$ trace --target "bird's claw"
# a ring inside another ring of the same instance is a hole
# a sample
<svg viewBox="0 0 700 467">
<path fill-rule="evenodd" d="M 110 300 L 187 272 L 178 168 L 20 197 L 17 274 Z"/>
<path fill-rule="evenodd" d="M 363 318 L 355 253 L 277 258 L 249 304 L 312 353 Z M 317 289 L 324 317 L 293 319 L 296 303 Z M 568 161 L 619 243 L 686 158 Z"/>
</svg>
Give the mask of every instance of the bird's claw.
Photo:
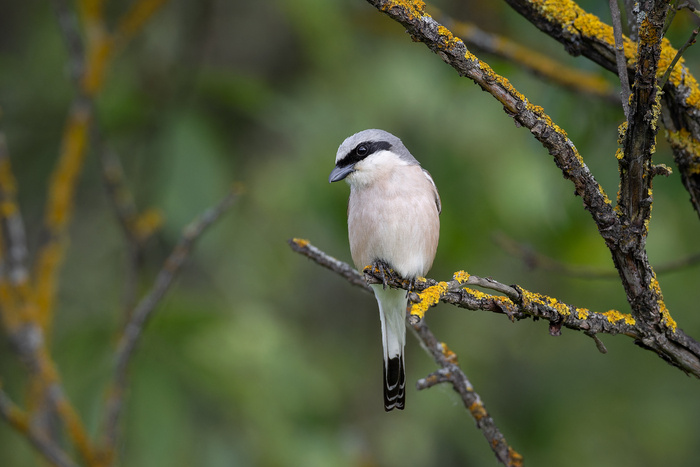
<svg viewBox="0 0 700 467">
<path fill-rule="evenodd" d="M 388 283 L 387 275 L 390 275 L 391 270 L 387 263 L 381 260 L 377 260 L 374 264 L 374 266 L 377 270 L 382 281 L 383 289 L 386 290 Z"/>
</svg>

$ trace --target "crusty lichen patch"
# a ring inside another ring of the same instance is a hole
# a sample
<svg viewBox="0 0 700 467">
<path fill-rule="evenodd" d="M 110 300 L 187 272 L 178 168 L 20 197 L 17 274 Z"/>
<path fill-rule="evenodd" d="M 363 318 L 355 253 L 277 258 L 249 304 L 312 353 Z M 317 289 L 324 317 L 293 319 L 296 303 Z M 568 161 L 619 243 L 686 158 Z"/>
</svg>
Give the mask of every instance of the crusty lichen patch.
<svg viewBox="0 0 700 467">
<path fill-rule="evenodd" d="M 448 283 L 443 281 L 427 288 L 418 294 L 420 301 L 411 307 L 410 315 L 416 316 L 422 320 L 428 308 L 437 304 L 444 294 L 448 291 L 449 285 Z"/>
<path fill-rule="evenodd" d="M 394 8 L 400 8 L 407 12 L 407 20 L 412 21 L 417 18 L 421 18 L 427 15 L 425 12 L 425 2 L 421 0 L 390 0 L 382 8 L 383 11 L 388 11 Z"/>
</svg>

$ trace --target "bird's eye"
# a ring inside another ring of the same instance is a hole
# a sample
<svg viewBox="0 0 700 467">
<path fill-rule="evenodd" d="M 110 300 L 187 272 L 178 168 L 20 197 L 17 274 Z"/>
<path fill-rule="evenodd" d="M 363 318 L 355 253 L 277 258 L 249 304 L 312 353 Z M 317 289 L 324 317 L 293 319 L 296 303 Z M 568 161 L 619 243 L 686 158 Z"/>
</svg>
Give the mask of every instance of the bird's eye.
<svg viewBox="0 0 700 467">
<path fill-rule="evenodd" d="M 369 150 L 367 146 L 363 144 L 361 145 L 359 145 L 356 149 L 356 153 L 360 156 L 366 156 Z"/>
</svg>

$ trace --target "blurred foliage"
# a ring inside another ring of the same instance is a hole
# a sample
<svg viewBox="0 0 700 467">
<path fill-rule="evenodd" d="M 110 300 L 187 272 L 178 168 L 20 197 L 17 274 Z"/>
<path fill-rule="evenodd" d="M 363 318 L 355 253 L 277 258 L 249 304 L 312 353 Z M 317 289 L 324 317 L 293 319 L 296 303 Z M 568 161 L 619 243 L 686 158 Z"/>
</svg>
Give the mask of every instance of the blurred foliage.
<svg viewBox="0 0 700 467">
<path fill-rule="evenodd" d="M 201 239 L 185 271 L 158 309 L 136 357 L 119 455 L 124 466 L 355 466 L 496 465 L 492 453 L 449 388 L 409 391 L 406 411 L 384 414 L 381 401 L 381 342 L 375 300 L 289 250 L 285 239 L 300 235 L 341 260 L 349 260 L 346 229 L 347 187 L 326 182 L 340 141 L 356 131 L 376 126 L 398 134 L 436 180 L 443 202 L 441 242 L 431 277 L 445 279 L 458 269 L 520 285 L 593 310 L 628 309 L 621 285 L 615 280 L 582 280 L 530 269 L 500 249 L 491 238 L 498 232 L 566 263 L 612 268 L 610 257 L 589 216 L 544 149 L 525 130 L 517 128 L 493 98 L 453 72 L 423 46 L 412 43 L 402 29 L 361 0 L 171 1 L 114 63 L 96 109 L 106 143 L 120 155 L 139 207 L 160 207 L 167 219 L 148 256 L 139 286 L 145 291 L 186 222 L 221 197 L 233 181 L 243 182 L 247 195 Z M 511 445 L 525 456 L 527 466 L 695 466 L 700 455 L 697 383 L 623 337 L 601 336 L 610 353 L 600 355 L 589 337 L 564 330 L 562 338 L 550 338 L 545 322 L 510 323 L 506 317 L 439 306 L 426 317 L 436 335 L 449 344 Z M 93 154 L 81 178 L 68 258 L 62 273 L 53 348 L 69 394 L 92 430 L 97 430 L 114 337 L 120 323 L 126 253 Z M 38 241 L 47 180 L 54 164 L 72 90 L 67 71 L 66 54 L 50 2 L 31 0 L 5 5 L 0 20 L 0 126 L 7 137 L 31 245 Z M 521 71 L 517 66 L 480 55 L 566 130 L 602 186 L 613 196 L 617 190 L 616 129 L 622 118 L 620 108 L 560 90 Z M 697 252 L 698 222 L 677 174 L 655 180 L 655 201 L 647 252 L 655 265 Z M 436 2 L 443 11 L 551 54 L 571 66 L 595 70 L 584 58 L 574 58 L 500 2 Z M 660 280 L 668 306 L 682 329 L 700 337 L 697 289 L 700 267 L 662 274 Z M 34 466 L 39 462 L 29 445 L 5 424 L 0 424 L 0 466 Z M 23 405 L 23 369 L 0 337 L 0 375 L 13 399 Z M 409 338 L 407 364 L 410 384 L 434 370 L 431 359 Z M 694 27 L 687 15 L 678 14 L 669 37 L 678 47 Z M 655 162 L 674 165 L 668 147 L 660 140 Z M 606 19 L 607 3 L 586 1 L 583 6 Z M 692 70 L 699 72 L 696 48 L 685 54 Z M 115 17 L 123 6 L 109 1 Z"/>
</svg>

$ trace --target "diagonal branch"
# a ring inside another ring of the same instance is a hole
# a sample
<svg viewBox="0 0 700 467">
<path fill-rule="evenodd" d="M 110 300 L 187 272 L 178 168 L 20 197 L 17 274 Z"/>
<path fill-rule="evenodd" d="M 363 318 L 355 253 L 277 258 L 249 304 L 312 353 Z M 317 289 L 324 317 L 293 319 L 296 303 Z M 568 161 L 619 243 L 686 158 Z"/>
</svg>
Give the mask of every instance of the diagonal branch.
<svg viewBox="0 0 700 467">
<path fill-rule="evenodd" d="M 25 436 L 28 440 L 46 460 L 56 467 L 78 467 L 59 446 L 39 431 L 31 422 L 26 412 L 16 405 L 5 392 L 0 384 L 0 417 L 4 418 L 12 427 Z"/>
<path fill-rule="evenodd" d="M 546 2 L 535 0 L 505 0 L 509 5 L 534 25 L 554 39 L 562 43 L 567 51 L 575 56 L 582 55 L 612 72 L 617 73 L 615 46 L 613 28 L 603 22 L 597 17 L 585 11 L 574 0 L 550 0 Z M 676 164 L 680 172 L 682 181 L 690 196 L 690 200 L 696 212 L 700 217 L 700 85 L 688 68 L 684 65 L 684 61 L 681 57 L 672 68 L 662 98 L 664 105 L 662 120 L 664 125 L 668 130 L 666 137 L 672 147 Z M 662 74 L 668 70 L 678 53 L 666 38 L 660 38 L 661 47 L 657 73 Z M 629 71 L 634 72 L 637 60 L 636 44 L 627 37 L 623 37 L 623 45 Z"/>
<path fill-rule="evenodd" d="M 448 16 L 430 4 L 427 9 L 469 46 L 492 55 L 502 58 L 522 67 L 535 75 L 571 91 L 599 97 L 611 102 L 619 102 L 619 96 L 615 95 L 613 88 L 609 81 L 599 74 L 580 69 L 571 68 L 547 55 L 508 38 L 484 30 L 474 23 L 459 21 Z"/>
<path fill-rule="evenodd" d="M 601 235 L 608 237 L 614 234 L 620 225 L 610 199 L 595 179 L 576 148 L 564 130 L 557 126 L 541 107 L 534 105 L 523 95 L 517 91 L 507 79 L 495 73 L 488 64 L 480 60 L 470 52 L 462 41 L 424 11 L 424 3 L 419 0 L 367 0 L 375 7 L 403 25 L 411 35 L 414 40 L 423 42 L 426 46 L 461 75 L 472 80 L 501 103 L 505 112 L 512 117 L 517 125 L 526 127 L 540 143 L 546 148 L 565 177 L 574 184 L 575 193 L 582 198 L 585 207 L 591 214 Z"/>
<path fill-rule="evenodd" d="M 499 462 L 505 466 L 514 467 L 519 467 L 523 465 L 523 457 L 510 446 L 490 415 L 480 397 L 476 392 L 457 362 L 457 356 L 449 349 L 445 343 L 439 341 L 425 323 L 422 321 L 412 326 L 423 346 L 432 356 L 441 368 L 427 377 L 418 381 L 416 385 L 418 390 L 426 389 L 440 383 L 450 383 L 462 400 L 463 404 L 475 421 L 478 429 L 482 432 Z"/>
<path fill-rule="evenodd" d="M 103 430 L 103 444 L 104 454 L 107 459 L 113 459 L 117 433 L 117 426 L 123 403 L 123 399 L 128 379 L 128 369 L 146 324 L 189 256 L 194 244 L 208 228 L 220 218 L 233 204 L 240 192 L 234 189 L 216 205 L 206 211 L 184 228 L 181 238 L 165 262 L 157 276 L 151 289 L 136 306 L 120 337 L 115 354 L 115 364 L 113 378 L 105 409 L 105 416 Z"/>
</svg>

